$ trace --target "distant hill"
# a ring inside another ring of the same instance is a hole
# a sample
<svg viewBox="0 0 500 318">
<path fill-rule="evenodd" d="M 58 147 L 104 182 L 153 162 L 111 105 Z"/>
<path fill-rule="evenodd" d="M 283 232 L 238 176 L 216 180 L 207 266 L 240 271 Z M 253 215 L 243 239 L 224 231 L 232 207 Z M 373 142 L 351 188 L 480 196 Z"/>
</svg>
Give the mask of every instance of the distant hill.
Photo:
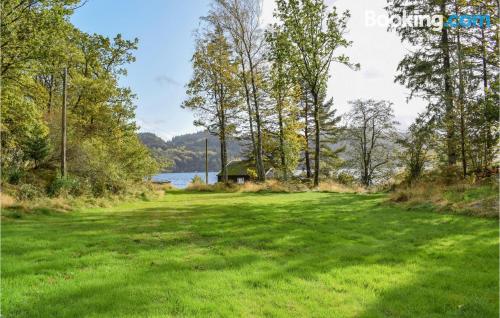
<svg viewBox="0 0 500 318">
<path fill-rule="evenodd" d="M 220 144 L 218 138 L 205 131 L 195 133 L 176 136 L 169 141 L 165 141 L 159 137 L 152 133 L 139 133 L 138 136 L 142 143 L 150 149 L 155 157 L 161 160 L 170 162 L 169 168 L 164 170 L 171 172 L 193 172 L 205 170 L 205 139 L 208 139 L 208 155 L 209 171 L 220 171 Z M 241 143 L 235 140 L 228 141 L 228 156 L 230 160 L 242 158 L 243 148 Z"/>
<path fill-rule="evenodd" d="M 145 145 L 149 148 L 155 148 L 166 149 L 167 147 L 167 143 L 162 139 L 153 133 L 145 132 L 147 133 L 139 133 L 138 136 L 142 143 Z"/>
</svg>

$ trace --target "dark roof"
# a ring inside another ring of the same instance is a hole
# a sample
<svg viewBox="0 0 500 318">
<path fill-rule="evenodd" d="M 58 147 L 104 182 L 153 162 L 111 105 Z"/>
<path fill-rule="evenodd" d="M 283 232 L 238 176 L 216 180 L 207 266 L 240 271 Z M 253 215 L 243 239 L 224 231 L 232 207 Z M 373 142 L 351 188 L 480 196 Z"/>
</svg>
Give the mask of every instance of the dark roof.
<svg viewBox="0 0 500 318">
<path fill-rule="evenodd" d="M 249 161 L 230 161 L 226 166 L 228 176 L 249 176 L 247 170 L 248 168 L 252 168 L 252 163 Z M 219 175 L 223 174 L 221 170 L 218 174 Z"/>
<path fill-rule="evenodd" d="M 246 160 L 236 161 L 238 160 L 233 160 L 227 164 L 227 172 L 228 176 L 249 176 L 248 173 L 248 169 L 252 169 L 255 170 L 255 166 L 254 165 L 251 161 Z M 265 165 L 266 171 L 270 168 L 268 165 Z M 222 171 L 218 172 L 218 176 L 221 176 Z"/>
</svg>

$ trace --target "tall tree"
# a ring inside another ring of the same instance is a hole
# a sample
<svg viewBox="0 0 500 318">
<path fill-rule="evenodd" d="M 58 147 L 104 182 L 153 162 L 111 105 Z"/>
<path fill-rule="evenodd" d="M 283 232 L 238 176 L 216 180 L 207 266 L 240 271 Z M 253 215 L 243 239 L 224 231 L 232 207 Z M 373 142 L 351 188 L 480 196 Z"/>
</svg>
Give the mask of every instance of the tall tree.
<svg viewBox="0 0 500 318">
<path fill-rule="evenodd" d="M 244 91 L 248 114 L 253 154 L 255 159 L 258 181 L 265 181 L 265 174 L 263 150 L 263 136 L 264 124 L 262 104 L 262 82 L 261 64 L 264 60 L 263 48 L 265 41 L 261 27 L 261 1 L 257 0 L 215 0 L 213 9 L 208 18 L 212 20 L 216 19 L 218 24 L 230 35 L 232 46 L 239 58 L 240 74 L 241 83 Z M 254 130 L 254 121 L 255 123 L 255 133 Z"/>
<path fill-rule="evenodd" d="M 405 26 L 394 29 L 403 41 L 412 45 L 415 49 L 408 53 L 399 64 L 398 69 L 399 73 L 396 77 L 396 80 L 410 89 L 410 98 L 417 96 L 422 97 L 428 101 L 430 110 L 439 115 L 445 135 L 447 160 L 448 165 L 454 165 L 457 159 L 456 146 L 456 121 L 455 96 L 451 60 L 452 45 L 448 28 L 442 28 L 439 32 L 429 27 L 416 28 Z M 446 20 L 450 14 L 449 0 L 428 1 L 424 0 L 388 0 L 387 12 L 392 17 L 432 12 L 439 12 Z"/>
<path fill-rule="evenodd" d="M 310 151 L 312 142 L 311 131 L 312 122 L 311 117 L 311 107 L 312 101 L 310 97 L 309 91 L 307 89 L 305 84 L 303 83 L 300 90 L 301 94 L 301 98 L 300 100 L 302 112 L 303 121 L 304 151 L 304 163 L 306 171 L 306 176 L 309 180 L 312 176 L 311 162 L 311 158 Z"/>
<path fill-rule="evenodd" d="M 324 175 L 330 176 L 339 168 L 341 161 L 339 154 L 345 150 L 345 147 L 339 147 L 335 148 L 336 145 L 340 140 L 343 129 L 339 125 L 342 118 L 341 116 L 337 115 L 337 109 L 335 109 L 333 100 L 332 98 L 326 101 L 322 101 L 320 112 L 321 134 L 321 150 L 322 156 L 320 165 Z"/>
<path fill-rule="evenodd" d="M 239 102 L 237 74 L 237 63 L 232 58 L 232 52 L 220 26 L 212 25 L 208 31 L 197 39 L 197 47 L 192 59 L 193 67 L 193 76 L 187 87 L 187 98 L 181 106 L 195 111 L 198 117 L 194 124 L 208 128 L 211 133 L 218 135 L 220 142 L 221 169 L 224 182 L 228 181 L 226 166 L 228 162 L 227 143 L 228 138 L 234 130 L 234 126 L 231 122 L 235 115 Z"/>
<path fill-rule="evenodd" d="M 391 16 L 400 16 L 405 12 L 409 14 L 440 12 L 446 22 L 453 12 L 459 14 L 475 13 L 488 14 L 491 19 L 491 26 L 487 26 L 486 20 L 481 21 L 481 26 L 464 27 L 460 24 L 467 21 L 456 19 L 452 25 L 445 25 L 439 30 L 428 27 L 399 27 L 395 29 L 403 41 L 409 43 L 414 49 L 406 55 L 399 65 L 396 80 L 408 87 L 411 92 L 411 97 L 418 96 L 425 98 L 428 102 L 428 117 L 437 119 L 435 127 L 441 132 L 445 151 L 437 150 L 445 154 L 447 166 L 453 167 L 460 158 L 464 178 L 471 164 L 474 170 L 480 170 L 486 167 L 494 156 L 495 150 L 492 142 L 495 138 L 491 129 L 498 121 L 498 103 L 492 102 L 499 94 L 493 88 L 498 82 L 498 44 L 497 19 L 498 1 L 494 0 L 481 1 L 441 0 L 430 1 L 422 0 L 390 0 L 387 9 Z"/>
<path fill-rule="evenodd" d="M 402 148 L 400 159 L 404 165 L 406 170 L 406 181 L 411 184 L 412 183 L 419 180 L 423 173 L 426 166 L 430 163 L 431 157 L 430 151 L 434 144 L 433 119 L 427 120 L 424 115 L 419 115 L 413 124 L 411 124 L 406 133 L 402 136 L 398 137 L 397 142 Z"/>
<path fill-rule="evenodd" d="M 275 15 L 281 22 L 290 44 L 289 48 L 292 53 L 293 62 L 312 97 L 312 102 L 315 136 L 314 160 L 315 164 L 314 185 L 318 187 L 319 183 L 320 155 L 321 145 L 320 137 L 321 133 L 320 111 L 321 105 L 320 92 L 326 88 L 331 62 L 337 62 L 347 65 L 352 66 L 348 58 L 344 55 L 335 55 L 337 48 L 348 47 L 351 43 L 344 38 L 349 12 L 345 12 L 339 16 L 334 6 L 330 11 L 323 0 L 278 0 Z"/>
<path fill-rule="evenodd" d="M 381 177 L 384 173 L 387 166 L 391 161 L 393 152 L 391 148 L 391 141 L 395 141 L 395 126 L 397 123 L 394 119 L 394 113 L 391 102 L 386 101 L 364 100 L 357 100 L 350 102 L 352 108 L 347 116 L 348 126 L 346 132 L 346 139 L 351 142 L 354 148 L 350 158 L 356 165 L 358 169 L 361 183 L 367 187 L 373 184 L 374 179 Z"/>
<path fill-rule="evenodd" d="M 269 44 L 268 59 L 271 65 L 269 74 L 270 96 L 274 105 L 274 109 L 277 115 L 280 165 L 283 179 L 288 180 L 290 174 L 297 166 L 298 153 L 300 148 L 299 144 L 300 140 L 298 130 L 300 126 L 297 119 L 299 111 L 297 105 L 300 94 L 299 86 L 296 83 L 296 77 L 293 73 L 293 65 L 290 63 L 287 39 L 286 35 L 282 31 L 279 26 L 274 25 L 272 29 L 267 32 L 267 40 Z"/>
</svg>

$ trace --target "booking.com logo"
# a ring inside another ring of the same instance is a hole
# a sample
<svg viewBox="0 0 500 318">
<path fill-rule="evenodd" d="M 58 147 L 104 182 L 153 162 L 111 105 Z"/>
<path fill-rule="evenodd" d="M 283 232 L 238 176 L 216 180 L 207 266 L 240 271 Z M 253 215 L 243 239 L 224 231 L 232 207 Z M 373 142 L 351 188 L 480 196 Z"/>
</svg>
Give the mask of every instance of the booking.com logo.
<svg viewBox="0 0 500 318">
<path fill-rule="evenodd" d="M 491 28 L 491 20 L 490 15 L 470 15 L 454 14 L 450 15 L 446 21 L 442 15 L 409 15 L 405 12 L 400 16 L 389 17 L 386 15 L 378 15 L 373 11 L 367 11 L 365 14 L 365 24 L 369 27 L 377 26 L 384 27 L 409 28 L 407 27 L 419 28 L 432 27 L 435 31 L 440 30 L 443 28 L 471 28 L 475 27 L 480 28 Z"/>
</svg>

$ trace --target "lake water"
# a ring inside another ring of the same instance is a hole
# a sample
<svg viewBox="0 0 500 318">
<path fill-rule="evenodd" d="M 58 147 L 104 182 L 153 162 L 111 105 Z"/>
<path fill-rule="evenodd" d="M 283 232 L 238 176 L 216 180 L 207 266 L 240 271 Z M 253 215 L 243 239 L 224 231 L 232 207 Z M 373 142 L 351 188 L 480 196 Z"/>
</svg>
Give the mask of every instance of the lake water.
<svg viewBox="0 0 500 318">
<path fill-rule="evenodd" d="M 153 176 L 153 181 L 170 181 L 172 185 L 176 188 L 182 189 L 187 187 L 187 186 L 196 175 L 200 176 L 205 182 L 205 172 L 190 172 L 188 173 L 163 173 Z M 208 172 L 208 178 L 209 184 L 213 184 L 217 182 L 217 172 Z"/>
</svg>

